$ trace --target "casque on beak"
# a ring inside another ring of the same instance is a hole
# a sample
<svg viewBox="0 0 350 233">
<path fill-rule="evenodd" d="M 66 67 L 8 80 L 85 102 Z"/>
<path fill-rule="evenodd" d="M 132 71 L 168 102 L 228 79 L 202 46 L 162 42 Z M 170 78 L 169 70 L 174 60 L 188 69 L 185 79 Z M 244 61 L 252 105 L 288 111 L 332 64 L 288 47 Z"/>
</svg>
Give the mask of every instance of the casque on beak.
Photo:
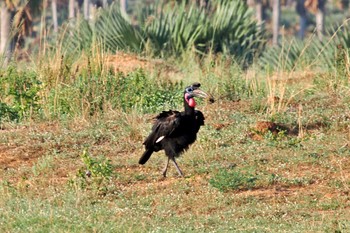
<svg viewBox="0 0 350 233">
<path fill-rule="evenodd" d="M 209 94 L 205 92 L 204 91 L 199 89 L 195 89 L 194 91 L 193 89 L 192 95 L 196 97 L 199 97 L 204 99 L 208 99 L 210 103 L 214 103 L 215 101 L 212 95 Z"/>
</svg>

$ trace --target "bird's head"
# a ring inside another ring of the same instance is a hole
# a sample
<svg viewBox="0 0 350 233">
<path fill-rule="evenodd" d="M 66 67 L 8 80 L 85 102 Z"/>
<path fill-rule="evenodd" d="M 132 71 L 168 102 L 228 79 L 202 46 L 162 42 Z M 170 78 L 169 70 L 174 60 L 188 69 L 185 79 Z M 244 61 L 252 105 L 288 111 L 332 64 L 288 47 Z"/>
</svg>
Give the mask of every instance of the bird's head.
<svg viewBox="0 0 350 233">
<path fill-rule="evenodd" d="M 200 89 L 200 83 L 197 82 L 185 88 L 184 94 L 184 98 L 188 105 L 193 108 L 196 106 L 196 101 L 195 103 L 194 97 L 197 97 L 205 99 L 210 99 L 208 100 L 212 103 L 214 102 L 214 98 L 209 94 Z"/>
</svg>

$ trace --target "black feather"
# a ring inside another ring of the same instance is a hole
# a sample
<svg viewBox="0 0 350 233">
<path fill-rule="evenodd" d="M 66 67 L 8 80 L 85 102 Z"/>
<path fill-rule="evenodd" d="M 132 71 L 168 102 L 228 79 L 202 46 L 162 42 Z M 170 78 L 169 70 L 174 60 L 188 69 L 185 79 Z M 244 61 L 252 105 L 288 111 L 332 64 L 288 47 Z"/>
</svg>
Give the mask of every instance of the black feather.
<svg viewBox="0 0 350 233">
<path fill-rule="evenodd" d="M 204 125 L 204 115 L 199 111 L 190 106 L 184 97 L 184 105 L 185 111 L 182 112 L 169 110 L 170 111 L 164 111 L 155 117 L 155 121 L 150 134 L 144 141 L 145 151 L 138 162 L 141 164 L 145 164 L 153 153 L 162 150 L 164 150 L 169 159 L 173 160 L 175 164 L 175 158 L 181 155 L 184 151 L 188 149 L 191 144 L 195 142 L 197 135 L 197 133 L 202 125 Z M 185 94 L 191 91 L 199 89 L 200 83 L 196 83 L 185 89 Z M 165 176 L 167 167 L 166 166 L 164 173 Z"/>
<path fill-rule="evenodd" d="M 151 156 L 153 152 L 153 150 L 149 149 L 150 150 L 146 150 L 143 154 L 139 160 L 139 164 L 143 164 L 142 165 L 146 163 Z"/>
</svg>

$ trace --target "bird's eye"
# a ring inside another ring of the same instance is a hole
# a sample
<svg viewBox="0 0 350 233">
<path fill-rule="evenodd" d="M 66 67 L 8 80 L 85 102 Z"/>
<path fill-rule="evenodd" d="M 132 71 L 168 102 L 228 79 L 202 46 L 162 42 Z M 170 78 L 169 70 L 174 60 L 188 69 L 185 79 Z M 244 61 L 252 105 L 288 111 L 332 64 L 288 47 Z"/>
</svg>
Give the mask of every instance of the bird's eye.
<svg viewBox="0 0 350 233">
<path fill-rule="evenodd" d="M 193 88 L 191 87 L 189 87 L 185 90 L 188 92 L 193 92 Z"/>
</svg>

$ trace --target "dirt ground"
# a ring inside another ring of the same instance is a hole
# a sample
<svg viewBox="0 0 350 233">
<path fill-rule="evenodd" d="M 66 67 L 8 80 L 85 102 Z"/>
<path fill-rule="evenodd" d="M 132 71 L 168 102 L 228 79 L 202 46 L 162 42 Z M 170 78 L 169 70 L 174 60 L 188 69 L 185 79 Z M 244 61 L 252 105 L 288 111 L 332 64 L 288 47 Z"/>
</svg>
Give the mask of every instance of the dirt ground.
<svg viewBox="0 0 350 233">
<path fill-rule="evenodd" d="M 42 135 L 52 135 L 52 137 L 62 134 L 62 128 L 59 122 L 48 122 L 46 123 L 30 123 L 26 125 L 16 125 L 12 124 L 4 125 L 0 130 L 0 135 L 4 136 L 0 145 L 0 168 L 2 171 L 9 170 L 17 171 L 24 167 L 28 168 L 34 166 L 44 156 L 50 151 L 64 151 L 70 154 L 70 142 L 66 141 L 61 144 L 43 138 L 30 136 L 38 132 Z M 329 189 L 321 183 L 314 183 L 305 187 L 297 185 L 288 187 L 284 187 L 276 185 L 269 188 L 242 191 L 238 195 L 260 197 L 266 199 L 272 197 L 284 197 L 296 195 L 301 195 L 312 196 L 316 190 L 324 189 L 324 198 L 329 199 L 337 195 L 347 195 L 350 193 L 339 193 Z M 120 53 L 108 58 L 109 63 L 118 72 L 128 73 L 133 70 L 140 68 L 153 70 L 156 66 L 167 66 L 159 61 L 152 61 L 140 58 L 135 55 L 131 55 Z M 65 167 L 57 167 L 55 171 L 55 176 L 50 178 L 55 183 L 65 183 L 71 174 L 69 171 L 76 171 L 78 166 L 77 162 L 79 155 L 74 155 L 63 159 L 57 163 L 65 163 Z M 262 140 L 261 133 L 265 133 L 269 131 L 273 134 L 277 134 L 277 125 L 272 122 L 263 122 L 256 122 L 255 131 L 249 136 L 254 140 Z M 171 183 L 177 182 L 177 178 L 160 179 L 156 180 L 148 180 L 136 183 L 139 187 L 151 185 L 161 188 Z M 150 169 L 146 167 L 141 167 L 136 164 L 134 165 L 127 165 L 117 168 L 119 173 L 130 174 Z M 312 171 L 315 173 L 324 172 L 317 167 L 301 167 L 298 171 L 292 171 L 295 175 L 301 177 L 303 173 Z M 190 181 L 193 186 L 198 186 L 203 184 L 205 176 L 195 175 Z M 350 169 L 342 169 L 342 173 L 338 175 L 337 179 L 350 180 Z M 246 103 L 237 103 L 234 105 L 226 105 L 227 111 L 232 111 L 236 109 L 244 107 Z M 216 130 L 224 130 L 229 123 L 213 123 L 212 127 Z M 82 124 L 78 122 L 72 125 L 72 133 L 77 132 L 82 129 Z M 17 181 L 21 179 L 21 172 L 16 176 L 12 177 L 12 181 Z M 207 112 L 215 112 L 214 107 L 207 106 Z M 344 157 L 342 162 L 348 163 L 349 159 Z M 122 157 L 127 157 L 128 151 L 126 151 Z M 208 115 L 208 121 L 211 121 L 212 116 Z M 345 168 L 349 166 L 344 164 Z M 343 146 L 349 147 L 348 144 Z M 131 186 L 124 186 L 126 188 Z"/>
</svg>

